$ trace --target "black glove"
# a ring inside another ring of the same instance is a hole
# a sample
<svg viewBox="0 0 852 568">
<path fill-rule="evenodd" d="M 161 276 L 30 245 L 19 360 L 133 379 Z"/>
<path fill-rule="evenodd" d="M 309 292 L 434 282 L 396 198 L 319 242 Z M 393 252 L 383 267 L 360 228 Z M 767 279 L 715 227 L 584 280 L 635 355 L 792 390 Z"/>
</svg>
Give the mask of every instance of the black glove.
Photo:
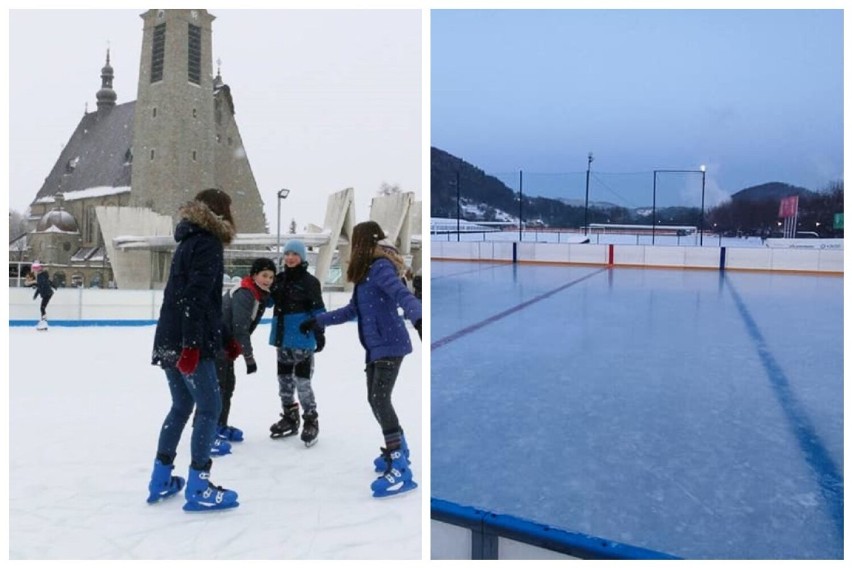
<svg viewBox="0 0 852 568">
<path fill-rule="evenodd" d="M 418 333 L 418 335 L 422 342 L 422 333 L 421 329 L 422 325 L 422 320 L 418 319 L 414 324 L 414 326 Z"/>
<path fill-rule="evenodd" d="M 324 349 L 326 342 L 325 336 L 324 332 L 316 330 L 314 331 L 316 340 L 317 347 L 316 345 L 315 353 L 319 353 Z"/>
<path fill-rule="evenodd" d="M 317 321 L 313 318 L 309 318 L 301 323 L 299 326 L 299 330 L 304 334 L 308 334 L 309 332 L 313 330 L 317 327 Z"/>
<path fill-rule="evenodd" d="M 257 370 L 257 365 L 253 357 L 245 357 L 246 366 L 246 370 L 247 374 L 254 374 Z"/>
</svg>

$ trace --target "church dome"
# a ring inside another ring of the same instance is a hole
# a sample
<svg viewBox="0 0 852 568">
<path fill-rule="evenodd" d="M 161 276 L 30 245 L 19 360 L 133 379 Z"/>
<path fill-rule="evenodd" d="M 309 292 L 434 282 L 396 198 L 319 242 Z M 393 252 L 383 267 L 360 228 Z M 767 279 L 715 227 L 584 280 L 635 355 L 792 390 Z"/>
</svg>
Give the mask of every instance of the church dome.
<svg viewBox="0 0 852 568">
<path fill-rule="evenodd" d="M 55 230 L 66 232 L 79 232 L 77 222 L 73 216 L 68 211 L 57 208 L 46 213 L 39 221 L 37 225 L 37 231 L 41 232 L 50 230 L 55 227 Z"/>
</svg>

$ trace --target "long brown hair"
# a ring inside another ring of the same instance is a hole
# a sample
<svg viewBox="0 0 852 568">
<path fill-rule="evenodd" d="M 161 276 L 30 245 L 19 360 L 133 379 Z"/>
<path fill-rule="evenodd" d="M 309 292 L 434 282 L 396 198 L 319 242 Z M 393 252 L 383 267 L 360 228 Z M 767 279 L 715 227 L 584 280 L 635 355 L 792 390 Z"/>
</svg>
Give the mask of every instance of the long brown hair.
<svg viewBox="0 0 852 568">
<path fill-rule="evenodd" d="M 213 213 L 229 223 L 235 232 L 236 228 L 230 207 L 232 202 L 230 196 L 225 192 L 217 188 L 210 188 L 201 191 L 195 196 L 195 200 L 206 204 Z"/>
<path fill-rule="evenodd" d="M 367 221 L 358 224 L 353 228 L 350 260 L 347 272 L 347 278 L 349 282 L 358 283 L 362 281 L 366 276 L 374 257 L 374 253 L 378 242 L 386 237 L 379 224 L 373 221 Z"/>
</svg>

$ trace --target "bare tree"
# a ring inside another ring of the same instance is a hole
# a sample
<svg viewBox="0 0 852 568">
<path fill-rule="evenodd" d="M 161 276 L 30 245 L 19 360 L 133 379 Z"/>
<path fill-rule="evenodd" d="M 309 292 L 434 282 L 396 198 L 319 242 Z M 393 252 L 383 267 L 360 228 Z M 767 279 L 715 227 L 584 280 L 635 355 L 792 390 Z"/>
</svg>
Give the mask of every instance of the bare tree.
<svg viewBox="0 0 852 568">
<path fill-rule="evenodd" d="M 291 221 L 289 227 L 289 234 L 296 234 L 297 230 L 297 225 L 295 219 L 291 219 Z"/>
<path fill-rule="evenodd" d="M 9 211 L 9 240 L 10 242 L 28 232 L 27 220 L 26 219 L 26 214 L 11 210 Z"/>
<path fill-rule="evenodd" d="M 383 181 L 377 193 L 380 196 L 386 196 L 399 194 L 403 191 L 397 183 L 392 185 Z"/>
</svg>

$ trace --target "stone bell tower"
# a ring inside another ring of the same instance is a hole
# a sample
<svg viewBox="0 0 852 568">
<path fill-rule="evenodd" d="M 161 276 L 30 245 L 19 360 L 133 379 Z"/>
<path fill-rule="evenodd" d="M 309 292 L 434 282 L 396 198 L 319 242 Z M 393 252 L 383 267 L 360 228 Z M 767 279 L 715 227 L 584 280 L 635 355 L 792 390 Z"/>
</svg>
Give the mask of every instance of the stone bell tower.
<svg viewBox="0 0 852 568">
<path fill-rule="evenodd" d="M 162 214 L 175 216 L 180 205 L 192 199 L 199 190 L 215 186 L 215 159 L 214 90 L 212 82 L 212 22 L 216 18 L 203 9 L 152 9 L 143 13 L 143 36 L 134 126 L 131 205 L 148 208 Z"/>
</svg>

